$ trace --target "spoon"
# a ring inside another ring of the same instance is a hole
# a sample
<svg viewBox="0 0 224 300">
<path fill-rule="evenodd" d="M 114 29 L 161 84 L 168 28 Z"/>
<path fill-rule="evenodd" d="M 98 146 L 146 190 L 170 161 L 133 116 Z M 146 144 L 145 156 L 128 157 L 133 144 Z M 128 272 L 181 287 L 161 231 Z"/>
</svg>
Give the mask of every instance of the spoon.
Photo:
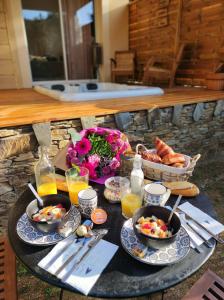
<svg viewBox="0 0 224 300">
<path fill-rule="evenodd" d="M 174 213 L 176 210 L 181 200 L 182 196 L 183 195 L 179 195 L 176 201 L 170 214 L 167 222 L 168 227 L 169 225 Z"/>
<path fill-rule="evenodd" d="M 39 208 L 44 206 L 43 201 L 43 200 L 38 194 L 34 188 L 31 183 L 28 183 L 28 186 L 36 198 L 37 200 L 38 206 Z"/>
</svg>

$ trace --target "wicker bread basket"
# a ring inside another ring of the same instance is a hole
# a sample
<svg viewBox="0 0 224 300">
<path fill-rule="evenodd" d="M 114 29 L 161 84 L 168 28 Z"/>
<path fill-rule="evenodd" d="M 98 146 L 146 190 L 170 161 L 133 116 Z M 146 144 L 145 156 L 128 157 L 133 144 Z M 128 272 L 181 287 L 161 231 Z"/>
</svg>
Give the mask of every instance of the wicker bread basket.
<svg viewBox="0 0 224 300">
<path fill-rule="evenodd" d="M 150 179 L 162 181 L 187 181 L 190 176 L 192 176 L 193 171 L 195 166 L 201 155 L 199 154 L 191 158 L 190 156 L 184 155 L 185 159 L 185 166 L 182 168 L 178 168 L 170 166 L 163 164 L 153 162 L 143 159 L 143 170 L 145 177 L 149 178 Z M 139 143 L 136 147 L 136 153 L 139 153 L 139 148 L 144 149 L 144 151 L 148 151 L 154 153 L 157 151 L 154 149 L 148 150 L 144 145 L 140 144 Z"/>
</svg>

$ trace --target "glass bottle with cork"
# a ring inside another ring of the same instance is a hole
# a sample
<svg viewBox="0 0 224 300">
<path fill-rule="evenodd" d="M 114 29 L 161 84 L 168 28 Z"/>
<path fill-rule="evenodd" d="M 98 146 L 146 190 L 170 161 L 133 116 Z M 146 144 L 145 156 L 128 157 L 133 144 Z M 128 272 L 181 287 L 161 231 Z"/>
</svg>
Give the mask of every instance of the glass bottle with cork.
<svg viewBox="0 0 224 300">
<path fill-rule="evenodd" d="M 37 190 L 38 194 L 41 196 L 52 194 L 57 194 L 57 190 L 55 174 L 55 169 L 50 160 L 48 156 L 48 147 L 44 146 L 40 146 L 38 149 L 39 155 L 39 160 L 35 166 L 34 169 L 36 182 Z"/>
</svg>

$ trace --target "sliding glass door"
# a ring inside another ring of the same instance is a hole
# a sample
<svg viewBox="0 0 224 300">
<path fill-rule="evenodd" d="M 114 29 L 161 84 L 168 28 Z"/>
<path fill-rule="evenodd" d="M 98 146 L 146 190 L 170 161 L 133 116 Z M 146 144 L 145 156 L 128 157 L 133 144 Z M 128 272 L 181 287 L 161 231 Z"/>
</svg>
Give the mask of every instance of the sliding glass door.
<svg viewBox="0 0 224 300">
<path fill-rule="evenodd" d="M 49 81 L 71 79 L 89 79 L 96 78 L 96 71 L 93 62 L 93 50 L 95 39 L 94 10 L 94 2 L 87 0 L 21 0 L 26 31 L 33 82 L 34 81 Z"/>
</svg>

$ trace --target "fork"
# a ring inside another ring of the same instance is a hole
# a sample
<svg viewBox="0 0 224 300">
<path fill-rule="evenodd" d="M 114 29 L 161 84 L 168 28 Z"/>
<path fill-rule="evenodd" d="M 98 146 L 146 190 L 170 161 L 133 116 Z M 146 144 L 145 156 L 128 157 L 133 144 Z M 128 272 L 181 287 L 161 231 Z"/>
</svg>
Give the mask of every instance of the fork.
<svg viewBox="0 0 224 300">
<path fill-rule="evenodd" d="M 179 212 L 180 216 L 181 214 L 183 218 L 186 223 L 196 235 L 198 235 L 204 242 L 207 247 L 212 248 L 213 248 L 214 244 L 207 240 L 206 241 L 206 237 L 205 239 L 204 237 L 200 232 L 196 231 L 196 229 L 192 226 L 190 222 L 189 223 L 190 218 L 188 218 L 184 212 Z"/>
</svg>

